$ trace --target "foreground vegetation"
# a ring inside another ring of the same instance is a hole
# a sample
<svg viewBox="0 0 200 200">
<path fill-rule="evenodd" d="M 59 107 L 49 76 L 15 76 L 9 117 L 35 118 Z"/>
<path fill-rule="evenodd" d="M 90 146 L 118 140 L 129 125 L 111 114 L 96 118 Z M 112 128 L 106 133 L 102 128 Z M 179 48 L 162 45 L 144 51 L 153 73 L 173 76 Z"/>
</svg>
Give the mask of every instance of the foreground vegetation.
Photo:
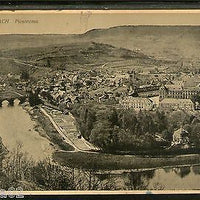
<svg viewBox="0 0 200 200">
<path fill-rule="evenodd" d="M 22 151 L 23 146 L 19 143 L 18 147 L 8 154 L 3 161 L 2 166 L 0 169 L 0 177 L 1 175 L 0 183 L 0 187 L 6 190 L 12 187 L 16 188 L 20 188 L 24 190 L 86 190 L 110 190 L 115 189 L 115 185 L 109 178 L 105 180 L 100 180 L 96 175 L 96 171 L 92 169 L 93 170 L 86 170 L 80 169 L 70 168 L 66 166 L 62 166 L 57 163 L 53 162 L 51 158 L 47 158 L 38 162 L 34 162 L 29 156 Z"/>
</svg>

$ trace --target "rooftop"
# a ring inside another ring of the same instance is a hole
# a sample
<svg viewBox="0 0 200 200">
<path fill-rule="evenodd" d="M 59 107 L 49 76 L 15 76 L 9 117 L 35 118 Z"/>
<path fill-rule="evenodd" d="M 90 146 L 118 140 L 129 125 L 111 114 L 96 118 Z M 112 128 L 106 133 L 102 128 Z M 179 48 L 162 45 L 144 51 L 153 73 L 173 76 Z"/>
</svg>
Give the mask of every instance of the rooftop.
<svg viewBox="0 0 200 200">
<path fill-rule="evenodd" d="M 183 90 L 183 87 L 180 85 L 176 85 L 170 84 L 172 85 L 165 85 L 166 88 L 170 90 L 177 90 L 175 91 L 179 90 Z"/>
</svg>

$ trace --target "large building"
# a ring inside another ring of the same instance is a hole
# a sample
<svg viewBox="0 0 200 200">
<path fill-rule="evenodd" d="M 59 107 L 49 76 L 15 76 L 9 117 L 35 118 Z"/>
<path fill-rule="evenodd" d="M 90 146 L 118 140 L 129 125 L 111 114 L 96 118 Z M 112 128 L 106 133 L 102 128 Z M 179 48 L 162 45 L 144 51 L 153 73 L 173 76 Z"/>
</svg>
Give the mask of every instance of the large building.
<svg viewBox="0 0 200 200">
<path fill-rule="evenodd" d="M 193 87 L 187 87 L 187 88 L 180 85 L 165 85 L 160 88 L 160 99 L 168 98 L 185 99 L 190 99 L 194 96 L 200 94 L 200 88 L 199 86 Z"/>
<path fill-rule="evenodd" d="M 153 108 L 153 101 L 149 100 L 151 99 L 146 98 L 136 97 L 129 96 L 127 97 L 126 97 L 119 101 L 119 104 L 126 109 L 133 108 L 131 109 L 138 110 L 152 110 Z"/>
<path fill-rule="evenodd" d="M 200 94 L 200 80 L 199 76 L 195 77 L 186 77 L 181 81 L 175 81 L 170 84 L 168 84 L 164 86 L 160 87 L 160 92 L 159 90 L 160 98 L 161 100 L 165 98 L 185 99 L 192 99 L 193 96 Z"/>
<path fill-rule="evenodd" d="M 190 111 L 194 110 L 195 107 L 193 102 L 189 99 L 180 99 L 170 98 L 166 98 L 162 100 L 161 100 L 159 104 L 159 107 L 163 109 L 182 110 L 180 109 L 188 110 L 192 110 Z"/>
</svg>

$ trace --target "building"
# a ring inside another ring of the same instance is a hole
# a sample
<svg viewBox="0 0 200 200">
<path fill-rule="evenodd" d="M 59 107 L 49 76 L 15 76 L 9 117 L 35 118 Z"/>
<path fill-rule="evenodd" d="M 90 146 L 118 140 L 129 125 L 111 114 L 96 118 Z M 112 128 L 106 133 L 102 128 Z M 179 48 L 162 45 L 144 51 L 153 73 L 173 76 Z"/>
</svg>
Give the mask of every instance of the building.
<svg viewBox="0 0 200 200">
<path fill-rule="evenodd" d="M 189 133 L 181 127 L 180 129 L 176 130 L 173 134 L 173 141 L 172 139 L 171 147 L 178 145 L 182 145 L 182 148 L 188 148 L 189 146 L 189 139 L 188 137 Z"/>
<path fill-rule="evenodd" d="M 189 110 L 194 110 L 194 103 L 190 100 L 192 99 L 181 99 L 169 98 L 165 98 L 161 100 L 159 104 L 159 107 L 163 109 L 167 109 L 180 110 L 178 109 L 182 110 L 180 109 Z"/>
<path fill-rule="evenodd" d="M 195 87 L 191 87 L 185 88 L 183 86 L 179 85 L 165 85 L 160 88 L 160 99 L 168 98 L 185 99 L 190 99 L 194 96 L 200 94 L 200 88 L 199 86 Z"/>
<path fill-rule="evenodd" d="M 200 94 L 200 81 L 197 76 L 197 78 L 191 77 L 186 78 L 182 81 L 175 81 L 170 84 L 168 84 L 164 86 L 160 87 L 159 93 L 160 95 L 160 99 L 168 98 L 185 99 L 192 99 L 193 96 L 198 95 Z"/>
<path fill-rule="evenodd" d="M 127 96 L 129 97 L 124 97 L 123 99 L 119 101 L 119 104 L 126 109 L 133 108 L 131 109 L 140 110 L 152 110 L 153 108 L 153 101 L 149 100 L 151 99 L 145 98 L 137 97 Z"/>
<path fill-rule="evenodd" d="M 149 84 L 147 85 L 142 85 L 137 88 L 138 93 L 141 92 L 146 92 L 159 90 L 160 85 L 159 87 L 159 85 Z"/>
</svg>

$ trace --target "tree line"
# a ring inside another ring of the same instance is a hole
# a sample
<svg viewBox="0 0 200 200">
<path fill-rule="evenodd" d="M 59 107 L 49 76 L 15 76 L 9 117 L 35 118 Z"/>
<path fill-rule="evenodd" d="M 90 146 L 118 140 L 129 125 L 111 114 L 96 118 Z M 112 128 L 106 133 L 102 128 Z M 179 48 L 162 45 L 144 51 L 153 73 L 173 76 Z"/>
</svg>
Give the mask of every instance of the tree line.
<svg viewBox="0 0 200 200">
<path fill-rule="evenodd" d="M 77 121 L 77 125 L 83 137 L 96 145 L 100 147 L 104 150 L 109 152 L 118 151 L 126 151 L 158 149 L 163 148 L 164 144 L 156 139 L 159 135 L 165 142 L 166 140 L 165 145 L 169 145 L 171 144 L 174 131 L 182 127 L 188 131 L 190 140 L 193 143 L 198 147 L 200 143 L 200 116 L 191 114 L 184 111 L 179 111 L 165 112 L 162 110 L 157 109 L 156 111 L 141 111 L 137 112 L 132 109 L 122 109 L 111 106 L 99 104 L 93 104 L 92 103 L 85 105 L 75 104 L 72 110 L 72 114 L 73 114 Z"/>
</svg>

